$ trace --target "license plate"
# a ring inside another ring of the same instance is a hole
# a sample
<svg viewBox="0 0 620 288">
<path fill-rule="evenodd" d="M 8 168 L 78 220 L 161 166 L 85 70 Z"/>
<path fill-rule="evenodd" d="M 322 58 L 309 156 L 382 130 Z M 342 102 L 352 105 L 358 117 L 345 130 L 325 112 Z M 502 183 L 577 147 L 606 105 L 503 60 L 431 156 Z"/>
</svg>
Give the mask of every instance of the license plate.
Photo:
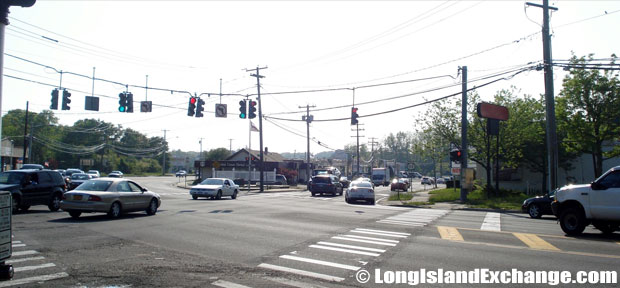
<svg viewBox="0 0 620 288">
<path fill-rule="evenodd" d="M 82 200 L 83 195 L 82 197 L 82 195 L 74 195 L 73 198 L 73 200 Z"/>
</svg>

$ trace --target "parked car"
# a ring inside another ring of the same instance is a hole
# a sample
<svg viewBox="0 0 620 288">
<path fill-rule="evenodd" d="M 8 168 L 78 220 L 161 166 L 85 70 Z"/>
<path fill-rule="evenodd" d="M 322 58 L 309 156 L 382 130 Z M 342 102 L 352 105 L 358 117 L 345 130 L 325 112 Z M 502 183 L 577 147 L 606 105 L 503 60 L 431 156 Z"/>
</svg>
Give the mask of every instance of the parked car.
<svg viewBox="0 0 620 288">
<path fill-rule="evenodd" d="M 50 211 L 57 211 L 63 195 L 67 188 L 65 181 L 59 172 L 51 170 L 37 170 L 26 169 L 22 170 L 13 170 L 0 173 L 0 190 L 11 192 L 13 199 L 13 211 L 15 214 L 19 210 L 25 211 L 34 205 L 47 205 Z"/>
<path fill-rule="evenodd" d="M 288 184 L 287 179 L 284 175 L 278 174 L 276 174 L 275 181 L 275 185 L 286 185 Z"/>
<path fill-rule="evenodd" d="M 53 170 L 56 171 L 60 173 L 61 175 L 61 176 L 65 177 L 66 176 L 65 174 L 65 170 L 63 169 L 57 169 Z"/>
<path fill-rule="evenodd" d="M 540 218 L 544 215 L 554 215 L 551 208 L 551 204 L 554 200 L 556 189 L 550 193 L 546 194 L 542 196 L 538 196 L 526 199 L 522 205 L 522 210 L 524 213 L 528 213 L 531 218 Z"/>
<path fill-rule="evenodd" d="M 317 194 L 330 194 L 334 197 L 336 194 L 343 195 L 343 190 L 342 185 L 339 181 L 339 177 L 338 177 L 333 174 L 323 174 L 312 177 L 310 185 L 310 191 L 312 196 L 315 196 Z"/>
<path fill-rule="evenodd" d="M 351 181 L 345 176 L 341 176 L 339 180 L 342 185 L 343 188 L 348 188 L 349 185 Z"/>
<path fill-rule="evenodd" d="M 23 164 L 23 166 L 19 169 L 28 169 L 43 170 L 45 167 L 43 165 L 37 164 Z"/>
<path fill-rule="evenodd" d="M 85 173 L 85 172 L 79 169 L 71 168 L 70 168 L 65 171 L 65 176 L 70 177 L 72 174 L 77 173 Z"/>
<path fill-rule="evenodd" d="M 70 180 L 70 184 L 68 188 L 68 190 L 72 190 L 74 189 L 86 181 L 91 179 L 93 178 L 91 174 L 81 173 L 75 173 L 71 175 Z"/>
<path fill-rule="evenodd" d="M 107 213 L 110 218 L 119 218 L 123 213 L 135 211 L 144 211 L 149 215 L 155 215 L 161 204 L 161 199 L 159 194 L 152 192 L 133 181 L 128 179 L 109 178 L 105 177 L 88 180 L 73 190 L 64 194 L 63 199 L 60 203 L 60 208 L 74 218 L 79 218 L 82 213 Z"/>
<path fill-rule="evenodd" d="M 408 179 L 404 178 L 396 178 L 391 182 L 390 189 L 392 191 L 400 190 L 404 191 L 407 191 L 409 188 L 409 184 Z"/>
<path fill-rule="evenodd" d="M 425 176 L 421 178 L 421 184 L 424 185 L 432 185 L 434 184 L 434 180 L 432 178 Z"/>
<path fill-rule="evenodd" d="M 364 201 L 373 205 L 375 204 L 375 199 L 374 188 L 371 182 L 367 181 L 352 181 L 350 185 L 345 194 L 345 203 L 352 203 L 360 200 Z"/>
<path fill-rule="evenodd" d="M 185 177 L 187 174 L 188 173 L 184 170 L 180 170 L 176 172 L 175 176 L 178 177 Z"/>
<path fill-rule="evenodd" d="M 123 178 L 123 174 L 124 175 L 121 171 L 111 171 L 108 175 L 107 177 L 116 178 Z"/>
<path fill-rule="evenodd" d="M 199 185 L 192 186 L 189 192 L 193 199 L 195 200 L 199 197 L 208 197 L 211 199 L 215 199 L 219 200 L 224 196 L 229 196 L 233 199 L 236 199 L 239 190 L 239 186 L 235 184 L 233 180 L 226 178 L 208 178 L 203 181 L 198 184 Z"/>
<path fill-rule="evenodd" d="M 93 177 L 91 178 L 99 178 L 101 176 L 99 171 L 97 170 L 90 170 L 86 173 L 89 174 Z"/>
<path fill-rule="evenodd" d="M 446 182 L 447 181 L 443 178 L 440 177 L 436 179 L 436 183 L 439 184 L 445 184 Z"/>
</svg>

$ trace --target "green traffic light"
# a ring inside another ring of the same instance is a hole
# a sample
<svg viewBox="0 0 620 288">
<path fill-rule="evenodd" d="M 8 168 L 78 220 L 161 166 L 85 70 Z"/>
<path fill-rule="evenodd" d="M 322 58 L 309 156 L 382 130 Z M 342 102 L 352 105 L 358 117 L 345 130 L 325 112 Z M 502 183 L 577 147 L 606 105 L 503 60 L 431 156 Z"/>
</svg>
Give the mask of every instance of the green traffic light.
<svg viewBox="0 0 620 288">
<path fill-rule="evenodd" d="M 245 113 L 242 113 L 238 116 L 242 119 L 245 119 L 246 117 Z"/>
<path fill-rule="evenodd" d="M 125 107 L 121 106 L 120 106 L 118 110 L 120 111 L 118 112 L 125 112 Z"/>
</svg>

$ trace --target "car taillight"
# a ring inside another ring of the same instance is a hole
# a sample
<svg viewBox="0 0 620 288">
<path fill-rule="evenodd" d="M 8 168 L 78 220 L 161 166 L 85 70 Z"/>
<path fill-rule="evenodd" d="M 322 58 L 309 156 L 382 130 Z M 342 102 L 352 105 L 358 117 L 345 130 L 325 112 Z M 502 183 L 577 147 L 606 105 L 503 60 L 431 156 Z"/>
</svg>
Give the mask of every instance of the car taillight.
<svg viewBox="0 0 620 288">
<path fill-rule="evenodd" d="M 101 197 L 94 195 L 90 195 L 88 199 L 88 201 L 102 201 Z"/>
</svg>

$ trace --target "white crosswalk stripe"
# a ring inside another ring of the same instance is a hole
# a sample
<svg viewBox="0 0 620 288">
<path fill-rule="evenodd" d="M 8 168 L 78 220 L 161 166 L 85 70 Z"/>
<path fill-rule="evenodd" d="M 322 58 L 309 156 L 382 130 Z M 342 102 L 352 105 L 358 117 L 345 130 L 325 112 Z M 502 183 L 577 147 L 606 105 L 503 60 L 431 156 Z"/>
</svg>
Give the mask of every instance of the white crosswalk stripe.
<svg viewBox="0 0 620 288">
<path fill-rule="evenodd" d="M 376 221 L 379 223 L 396 225 L 407 226 L 422 227 L 427 225 L 431 222 L 443 216 L 448 213 L 448 210 L 430 209 L 414 209 L 414 210 L 403 213 L 380 220 Z"/>
<path fill-rule="evenodd" d="M 35 250 L 21 250 L 26 248 L 27 244 L 17 240 L 13 240 L 12 243 L 13 250 L 10 258 L 4 262 L 14 266 L 15 277 L 9 281 L 0 282 L 0 287 L 24 286 L 33 283 L 37 283 L 39 284 L 44 282 L 67 277 L 70 275 L 65 272 L 58 272 L 59 269 L 56 264 L 48 261 L 46 257 L 42 256 L 40 252 Z M 53 285 L 47 284 L 48 287 Z"/>
</svg>

